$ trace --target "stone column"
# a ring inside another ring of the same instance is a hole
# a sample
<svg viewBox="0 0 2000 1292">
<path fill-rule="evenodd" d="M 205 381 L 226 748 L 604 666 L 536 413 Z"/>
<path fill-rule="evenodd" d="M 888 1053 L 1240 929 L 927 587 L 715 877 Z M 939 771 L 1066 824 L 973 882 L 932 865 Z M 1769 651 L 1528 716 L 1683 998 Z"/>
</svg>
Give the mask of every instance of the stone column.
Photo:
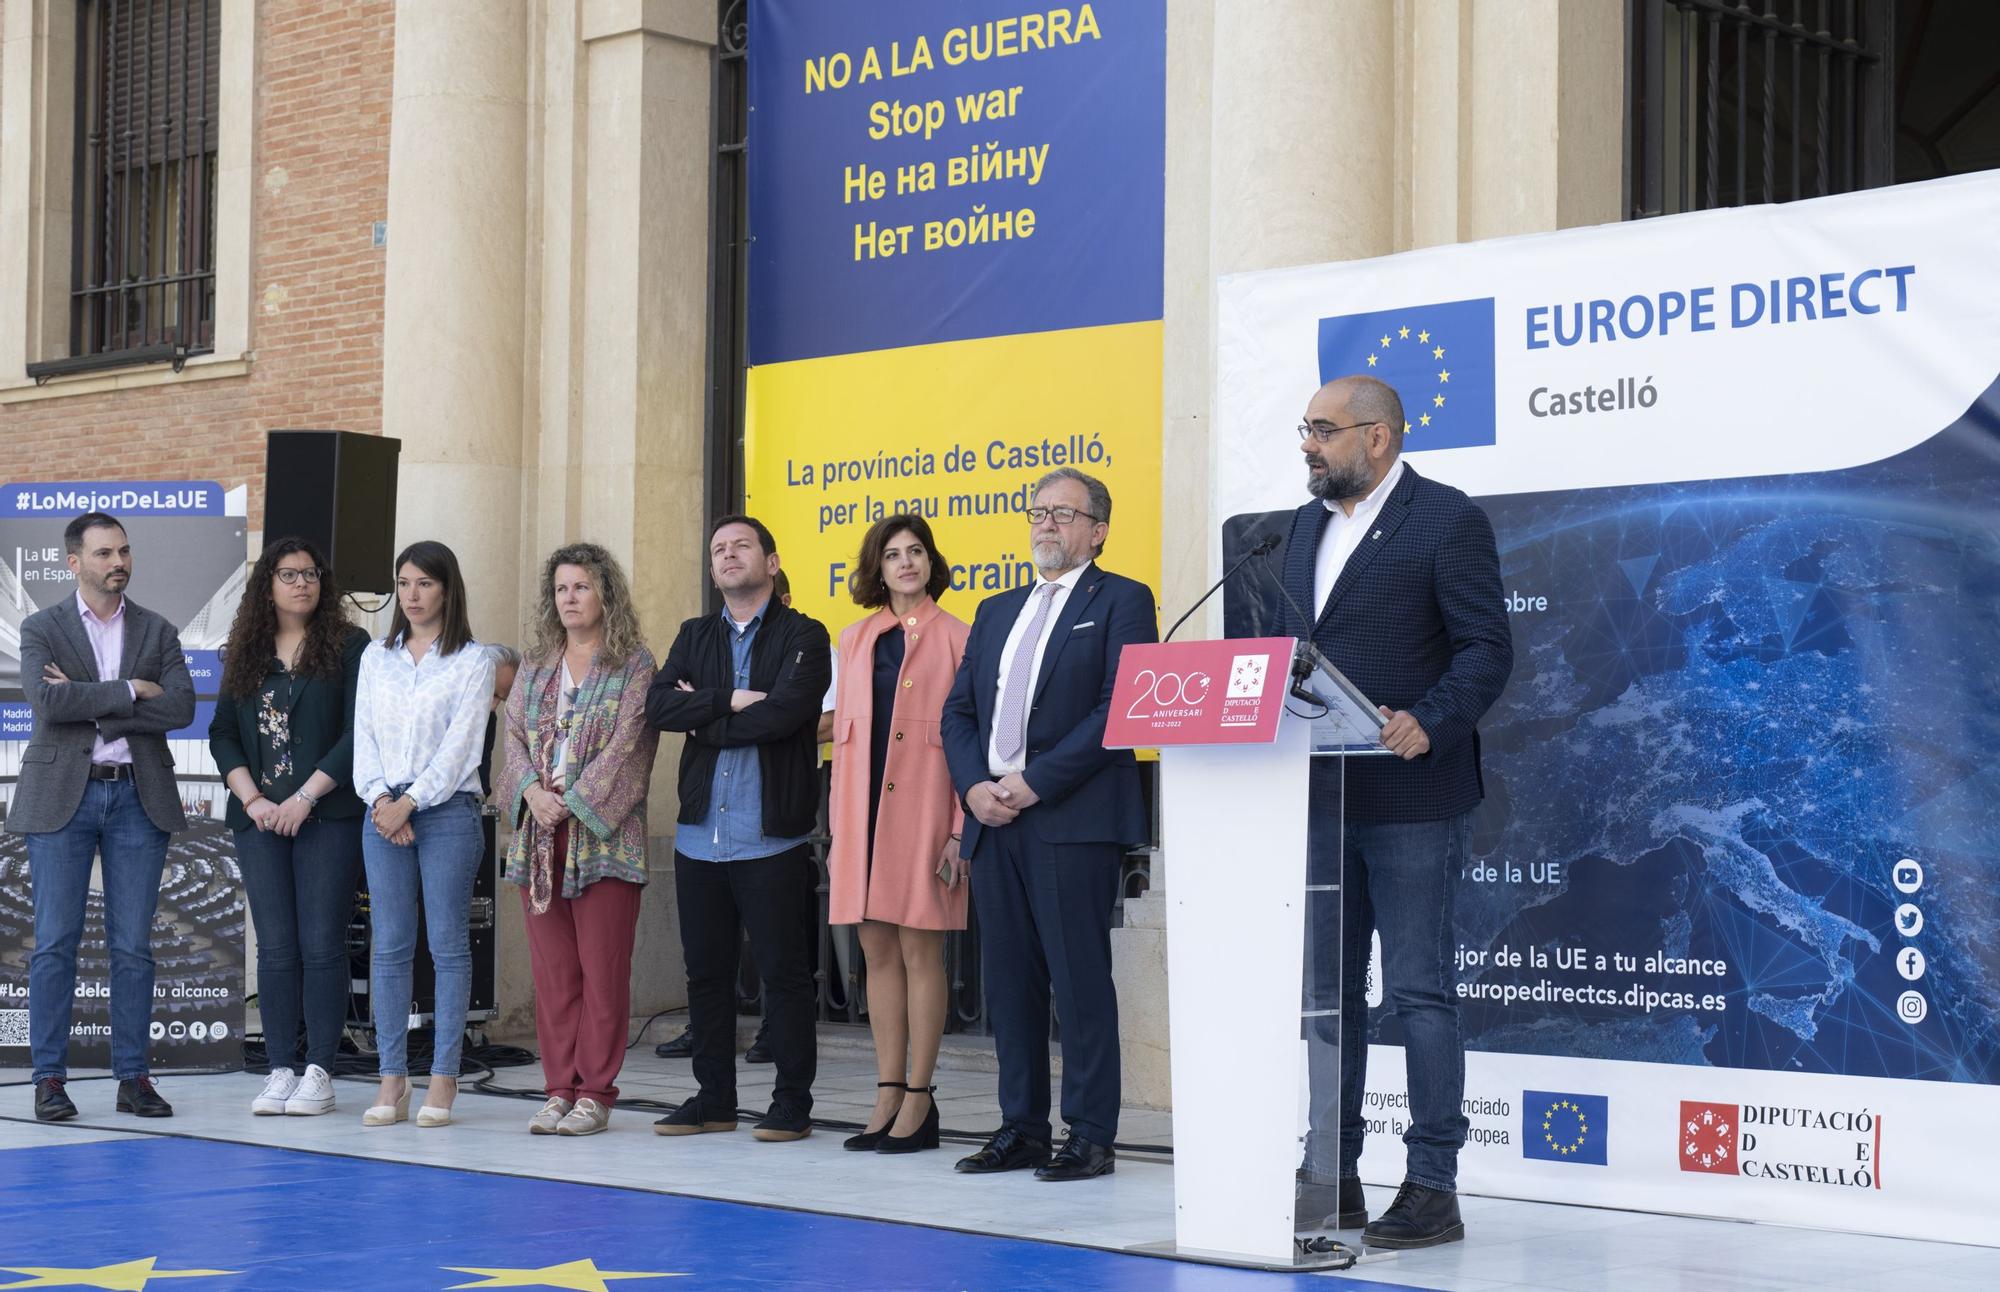
<svg viewBox="0 0 2000 1292">
<path fill-rule="evenodd" d="M 1168 47 L 1163 466 L 1166 513 L 1179 521 L 1164 534 L 1162 604 L 1174 615 L 1207 588 L 1221 520 L 1210 511 L 1214 361 L 1213 288 L 1217 275 L 1384 254 L 1392 248 L 1392 153 L 1395 77 L 1393 0 L 1193 0 L 1168 5 Z M 1153 860 L 1151 893 L 1126 903 L 1124 927 L 1113 933 L 1114 974 L 1119 989 L 1125 1101 L 1143 1107 L 1171 1106 L 1164 898 L 1173 840 Z M 1220 596 L 1189 627 L 1197 633 L 1220 633 Z"/>
<path fill-rule="evenodd" d="M 401 441 L 397 543 L 430 537 L 453 547 L 465 575 L 474 633 L 485 640 L 516 641 L 521 630 L 521 471 L 527 354 L 524 341 L 529 33 L 533 7 L 527 0 L 403 0 L 396 8 L 384 325 L 383 433 Z"/>
<path fill-rule="evenodd" d="M 541 0 L 531 164 L 536 183 L 528 215 L 535 255 L 528 327 L 533 373 L 530 413 L 534 426 L 524 512 L 528 534 L 521 561 L 523 612 L 530 614 L 540 563 L 554 547 L 579 539 L 602 543 L 624 564 L 654 654 L 663 656 L 682 620 L 700 609 L 703 536 L 711 68 L 716 31 L 715 7 L 697 0 Z M 673 888 L 672 845 L 680 737 L 663 737 L 649 799 L 651 885 L 643 903 L 634 958 L 632 1009 L 639 1018 L 686 1002 Z M 503 997 L 524 1006 L 529 997 L 526 959 L 503 966 Z M 513 1032 L 532 1028 L 532 1016 L 510 1008 L 505 1022 Z M 508 907 L 502 941 L 518 941 L 519 912 Z"/>
<path fill-rule="evenodd" d="M 396 5 L 384 315 L 383 434 L 401 440 L 395 541 L 440 540 L 456 552 L 464 575 L 473 631 L 482 640 L 519 643 L 525 617 L 523 454 L 531 374 L 526 337 L 529 191 L 530 35 L 537 16 L 535 0 L 402 0 Z M 532 1032 L 532 990 L 518 900 L 503 886 L 499 903 L 498 1033 Z"/>
</svg>

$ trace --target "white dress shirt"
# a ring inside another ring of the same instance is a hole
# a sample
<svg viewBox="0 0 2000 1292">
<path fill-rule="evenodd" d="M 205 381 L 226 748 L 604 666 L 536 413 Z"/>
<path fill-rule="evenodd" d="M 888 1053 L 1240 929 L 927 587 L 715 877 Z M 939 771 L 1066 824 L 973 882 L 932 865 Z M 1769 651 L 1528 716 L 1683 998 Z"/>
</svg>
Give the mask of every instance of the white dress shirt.
<svg viewBox="0 0 2000 1292">
<path fill-rule="evenodd" d="M 1350 517 L 1336 501 L 1323 501 L 1330 514 L 1316 553 L 1314 588 L 1314 609 L 1316 617 L 1324 612 L 1327 600 L 1350 558 L 1369 533 L 1375 517 L 1402 477 L 1404 464 L 1400 456 L 1383 480 L 1367 495 L 1355 505 Z"/>
<path fill-rule="evenodd" d="M 441 654 L 435 644 L 417 661 L 400 641 L 392 650 L 376 640 L 366 648 L 360 664 L 355 706 L 352 779 L 364 804 L 371 805 L 394 787 L 404 785 L 419 810 L 435 807 L 462 790 L 478 793 L 482 738 L 489 713 L 496 669 L 492 652 L 471 641 L 449 656 Z"/>
<path fill-rule="evenodd" d="M 125 598 L 121 595 L 118 600 L 118 609 L 106 620 L 99 620 L 79 591 L 75 596 L 77 613 L 91 644 L 99 681 L 119 680 L 122 662 L 125 622 Z M 128 742 L 122 738 L 107 742 L 100 733 L 93 743 L 92 763 L 129 765 L 133 761 Z M 128 680 L 128 690 L 136 704 L 137 693 Z"/>
<path fill-rule="evenodd" d="M 1027 752 L 1025 737 L 1027 718 L 1032 712 L 1032 697 L 1036 692 L 1040 670 L 1048 642 L 1069 596 L 1074 590 L 1088 563 L 1067 571 L 1052 582 L 1058 588 L 1052 595 L 1041 637 L 1032 644 L 1033 656 L 1027 684 L 1030 701 L 1023 723 L 1023 747 L 1014 759 L 1003 758 L 997 746 L 1000 706 L 1007 702 L 1006 684 L 1012 665 L 1042 598 L 1050 595 L 1043 590 L 1051 581 L 1039 580 L 1022 606 L 1005 642 L 999 661 L 994 722 L 989 737 L 989 771 L 995 778 L 1025 769 Z"/>
</svg>

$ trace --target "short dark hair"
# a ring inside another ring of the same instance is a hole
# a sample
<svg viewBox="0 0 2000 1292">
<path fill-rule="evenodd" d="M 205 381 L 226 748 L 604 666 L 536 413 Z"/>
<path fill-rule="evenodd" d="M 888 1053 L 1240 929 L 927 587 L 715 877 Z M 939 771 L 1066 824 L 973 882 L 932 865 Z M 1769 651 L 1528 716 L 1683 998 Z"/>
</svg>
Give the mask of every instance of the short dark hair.
<svg viewBox="0 0 2000 1292">
<path fill-rule="evenodd" d="M 863 608 L 878 609 L 889 605 L 890 595 L 881 571 L 885 549 L 898 534 L 907 531 L 915 536 L 930 558 L 930 572 L 925 591 L 934 601 L 950 588 L 950 571 L 948 562 L 938 550 L 926 518 L 914 513 L 901 513 L 888 516 L 872 525 L 864 538 L 849 585 L 851 598 Z"/>
<path fill-rule="evenodd" d="M 120 521 L 107 513 L 92 511 L 78 516 L 68 523 L 64 531 L 65 551 L 74 556 L 82 551 L 86 531 L 91 528 L 104 527 L 119 528 L 123 533 L 124 527 Z"/>
<path fill-rule="evenodd" d="M 708 542 L 711 547 L 716 534 L 723 528 L 733 524 L 745 525 L 754 531 L 758 538 L 763 554 L 767 556 L 776 554 L 777 550 L 774 538 L 768 528 L 760 521 L 750 516 L 742 514 L 731 514 L 719 518 L 712 524 L 708 537 Z"/>
<path fill-rule="evenodd" d="M 790 595 L 791 589 L 787 573 L 781 568 L 773 579 L 773 595 L 781 601 Z"/>
<path fill-rule="evenodd" d="M 405 564 L 412 564 L 442 585 L 444 592 L 443 620 L 437 646 L 440 656 L 448 656 L 472 642 L 464 584 L 457 559 L 451 549 L 440 542 L 425 540 L 410 544 L 395 559 L 391 572 L 398 575 Z M 411 630 L 399 596 L 395 598 L 391 626 L 382 644 L 392 650 Z"/>
</svg>

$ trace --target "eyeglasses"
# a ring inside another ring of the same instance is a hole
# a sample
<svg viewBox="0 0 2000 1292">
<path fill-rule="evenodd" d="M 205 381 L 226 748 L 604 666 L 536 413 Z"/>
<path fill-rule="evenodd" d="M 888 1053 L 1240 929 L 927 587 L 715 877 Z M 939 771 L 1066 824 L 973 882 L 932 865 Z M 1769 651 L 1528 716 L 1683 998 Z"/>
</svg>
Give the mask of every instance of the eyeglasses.
<svg viewBox="0 0 2000 1292">
<path fill-rule="evenodd" d="M 1301 440 L 1310 437 L 1320 443 L 1329 442 L 1334 435 L 1344 430 L 1370 426 L 1376 423 L 1360 423 L 1343 426 L 1335 426 L 1322 422 L 1301 422 L 1296 428 Z"/>
<path fill-rule="evenodd" d="M 1102 519 L 1089 512 L 1066 506 L 1054 507 L 1029 507 L 1025 513 L 1031 524 L 1039 524 L 1052 517 L 1058 525 L 1067 525 L 1073 522 L 1080 516 L 1095 521 Z"/>
<path fill-rule="evenodd" d="M 302 582 L 308 585 L 317 585 L 321 581 L 323 572 L 317 568 L 302 569 L 288 567 L 278 569 L 275 573 L 279 581 L 288 586 L 295 586 Z"/>
</svg>

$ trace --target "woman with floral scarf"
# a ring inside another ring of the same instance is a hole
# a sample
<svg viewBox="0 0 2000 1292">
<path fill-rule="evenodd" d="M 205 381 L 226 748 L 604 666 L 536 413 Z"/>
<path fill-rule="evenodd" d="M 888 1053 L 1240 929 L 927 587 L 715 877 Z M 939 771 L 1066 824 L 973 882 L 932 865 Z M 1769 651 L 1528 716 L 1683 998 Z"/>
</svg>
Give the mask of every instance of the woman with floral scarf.
<svg viewBox="0 0 2000 1292">
<path fill-rule="evenodd" d="M 659 736 L 645 721 L 644 702 L 656 665 L 643 640 L 626 577 L 608 550 L 580 542 L 557 549 L 543 566 L 536 635 L 507 704 L 505 769 L 497 787 L 515 826 L 504 878 L 522 888 L 547 1101 L 529 1123 L 532 1134 L 590 1135 L 607 1128 L 626 1045 L 633 943 L 646 869 L 646 796 Z"/>
</svg>

